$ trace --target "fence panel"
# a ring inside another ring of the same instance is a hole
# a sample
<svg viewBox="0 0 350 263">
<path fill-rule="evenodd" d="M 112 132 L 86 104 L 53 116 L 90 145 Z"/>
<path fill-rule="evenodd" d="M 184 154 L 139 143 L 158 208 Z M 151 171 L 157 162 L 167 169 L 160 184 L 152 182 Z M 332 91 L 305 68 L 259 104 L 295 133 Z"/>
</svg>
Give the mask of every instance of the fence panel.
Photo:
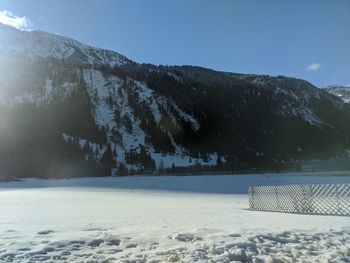
<svg viewBox="0 0 350 263">
<path fill-rule="evenodd" d="M 350 216 L 350 184 L 314 184 L 312 185 L 295 185 L 273 186 L 261 186 L 249 187 L 248 193 L 249 195 L 249 210 L 282 212 L 304 214 L 333 215 Z"/>
</svg>

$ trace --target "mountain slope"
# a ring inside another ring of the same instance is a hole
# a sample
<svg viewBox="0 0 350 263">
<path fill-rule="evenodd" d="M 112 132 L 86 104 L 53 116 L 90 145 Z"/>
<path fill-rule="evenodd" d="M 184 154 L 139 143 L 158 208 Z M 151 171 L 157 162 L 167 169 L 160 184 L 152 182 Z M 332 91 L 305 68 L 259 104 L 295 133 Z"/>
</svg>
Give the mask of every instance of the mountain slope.
<svg viewBox="0 0 350 263">
<path fill-rule="evenodd" d="M 345 86 L 331 85 L 324 88 L 323 89 L 332 94 L 339 97 L 340 98 L 346 103 L 350 103 L 350 86 Z"/>
<path fill-rule="evenodd" d="M 0 25 L 0 37 L 5 40 L 0 43 L 0 140 L 1 143 L 0 160 L 4 176 L 68 176 L 137 173 L 168 170 L 179 171 L 198 170 L 213 166 L 223 169 L 244 169 L 252 166 L 263 165 L 270 168 L 289 160 L 328 158 L 343 155 L 350 146 L 350 106 L 328 92 L 318 89 L 306 81 L 291 78 L 236 74 L 189 66 L 166 67 L 134 63 L 118 53 L 90 47 L 71 39 L 39 31 L 26 32 Z"/>
</svg>

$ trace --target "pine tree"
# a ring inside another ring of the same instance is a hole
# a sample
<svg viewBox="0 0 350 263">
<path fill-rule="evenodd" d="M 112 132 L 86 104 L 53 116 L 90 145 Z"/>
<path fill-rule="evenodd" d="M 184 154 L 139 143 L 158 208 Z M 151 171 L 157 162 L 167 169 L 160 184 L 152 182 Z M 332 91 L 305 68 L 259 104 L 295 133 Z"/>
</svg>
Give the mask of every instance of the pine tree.
<svg viewBox="0 0 350 263">
<path fill-rule="evenodd" d="M 217 154 L 217 160 L 216 165 L 219 167 L 221 167 L 222 163 L 221 155 L 219 154 Z"/>
<path fill-rule="evenodd" d="M 112 167 L 114 164 L 113 156 L 111 148 L 111 146 L 112 145 L 108 144 L 107 148 L 102 155 L 101 162 L 103 164 L 108 167 Z"/>
<path fill-rule="evenodd" d="M 152 170 L 155 171 L 156 169 L 156 163 L 154 159 L 152 159 Z"/>
<path fill-rule="evenodd" d="M 90 146 L 88 142 L 89 141 L 86 141 L 83 147 L 83 149 L 82 149 L 85 154 L 89 154 L 90 152 Z"/>
<path fill-rule="evenodd" d="M 128 171 L 129 172 L 127 167 L 124 163 L 120 163 L 120 165 L 119 165 L 117 174 L 120 176 L 128 175 Z"/>
<path fill-rule="evenodd" d="M 159 173 L 162 173 L 163 175 L 164 171 L 164 164 L 163 159 L 161 159 L 159 165 L 158 169 Z"/>
<path fill-rule="evenodd" d="M 95 148 L 95 158 L 98 159 L 99 159 L 99 151 L 97 145 Z"/>
</svg>

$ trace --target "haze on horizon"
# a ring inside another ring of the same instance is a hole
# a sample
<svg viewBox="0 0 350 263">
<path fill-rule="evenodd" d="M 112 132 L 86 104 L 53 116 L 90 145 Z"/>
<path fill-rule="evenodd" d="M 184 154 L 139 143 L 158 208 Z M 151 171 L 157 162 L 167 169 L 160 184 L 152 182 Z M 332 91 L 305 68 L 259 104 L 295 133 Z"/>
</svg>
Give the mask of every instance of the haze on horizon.
<svg viewBox="0 0 350 263">
<path fill-rule="evenodd" d="M 345 0 L 333 1 L 294 1 L 288 2 L 272 1 L 212 1 L 182 0 L 174 2 L 157 0 L 147 1 L 104 0 L 100 1 L 35 0 L 31 1 L 5 0 L 0 2 L 0 22 L 26 30 L 42 30 L 70 37 L 84 43 L 118 52 L 137 62 L 170 65 L 196 65 L 231 72 L 290 76 L 305 79 L 320 87 L 330 84 L 350 85 L 350 26 L 350 2 Z"/>
</svg>

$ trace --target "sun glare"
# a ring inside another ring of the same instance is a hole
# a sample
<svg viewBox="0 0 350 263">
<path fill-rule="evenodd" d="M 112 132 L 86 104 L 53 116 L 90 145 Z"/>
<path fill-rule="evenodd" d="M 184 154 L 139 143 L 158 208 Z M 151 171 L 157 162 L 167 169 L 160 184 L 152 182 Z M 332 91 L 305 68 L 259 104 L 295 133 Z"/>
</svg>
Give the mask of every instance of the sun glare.
<svg viewBox="0 0 350 263">
<path fill-rule="evenodd" d="M 0 10 L 0 23 L 14 27 L 18 29 L 24 30 L 28 30 L 30 24 L 30 20 L 27 17 L 23 16 L 24 17 L 18 16 L 7 10 Z"/>
</svg>

